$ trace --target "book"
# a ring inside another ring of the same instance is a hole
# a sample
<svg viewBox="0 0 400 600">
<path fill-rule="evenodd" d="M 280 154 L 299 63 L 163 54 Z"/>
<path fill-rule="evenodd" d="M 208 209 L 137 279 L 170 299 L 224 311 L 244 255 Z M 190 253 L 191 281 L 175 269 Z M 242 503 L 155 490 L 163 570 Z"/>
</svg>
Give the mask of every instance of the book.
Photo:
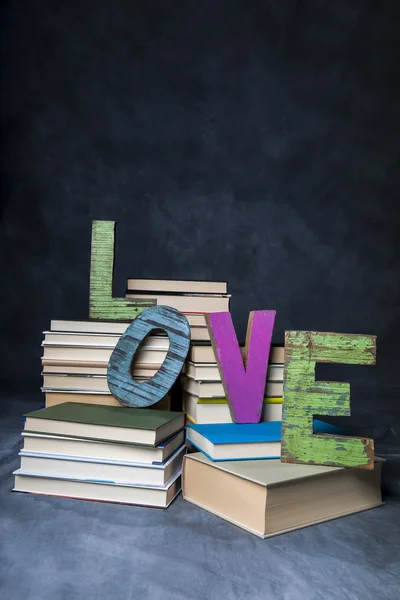
<svg viewBox="0 0 400 600">
<path fill-rule="evenodd" d="M 73 480 L 52 476 L 39 476 L 25 473 L 20 469 L 14 472 L 15 480 L 13 491 L 24 492 L 80 499 L 148 506 L 160 508 L 167 508 L 179 493 L 181 489 L 181 475 L 180 471 L 163 487 L 132 485 L 119 485 L 107 482 L 91 482 L 77 479 Z"/>
<path fill-rule="evenodd" d="M 205 318 L 205 313 L 182 311 L 185 316 L 187 319 L 190 326 L 191 327 L 202 327 L 207 328 L 207 324 Z"/>
<path fill-rule="evenodd" d="M 182 312 L 188 312 L 202 313 L 228 311 L 230 296 L 226 295 L 189 294 L 179 295 L 164 295 L 147 293 L 130 293 L 128 289 L 125 297 L 129 299 L 139 299 L 137 300 L 149 299 L 156 300 L 158 305 L 173 307 Z"/>
<path fill-rule="evenodd" d="M 99 363 L 103 366 L 107 366 L 115 346 L 105 347 L 94 347 L 81 345 L 79 346 L 55 345 L 43 345 L 43 352 L 42 363 L 47 364 L 51 361 L 60 365 L 76 364 L 95 365 Z M 142 346 L 135 356 L 135 362 L 139 364 L 162 365 L 168 351 L 159 349 L 149 349 L 145 346 Z"/>
<path fill-rule="evenodd" d="M 106 375 L 71 374 L 65 373 L 43 373 L 43 390 L 49 389 L 77 391 L 97 391 L 109 393 L 109 389 Z M 151 378 L 151 377 L 146 370 L 147 377 L 140 376 L 140 377 L 133 373 L 133 378 L 139 382 L 143 382 Z"/>
<path fill-rule="evenodd" d="M 207 281 L 195 281 L 173 280 L 132 279 L 131 278 L 127 280 L 127 289 L 142 292 L 168 292 L 176 294 L 183 293 L 227 294 L 227 282 Z"/>
<path fill-rule="evenodd" d="M 187 424 L 187 439 L 190 443 L 201 451 L 213 461 L 276 458 L 281 456 L 281 421 L 245 424 L 227 423 L 217 423 L 204 425 Z"/>
<path fill-rule="evenodd" d="M 107 363 L 103 366 L 87 366 L 81 363 L 66 364 L 60 365 L 58 362 L 48 361 L 43 365 L 42 376 L 60 376 L 64 377 L 69 375 L 74 376 L 78 376 L 89 377 L 102 375 L 103 376 L 107 376 Z M 138 365 L 135 363 L 132 373 L 134 378 L 146 378 L 153 377 L 159 369 L 159 365 Z M 62 386 L 51 383 L 52 379 L 44 379 L 44 387 L 62 387 L 66 384 L 64 380 Z M 62 383 L 60 379 L 58 383 Z"/>
<path fill-rule="evenodd" d="M 107 406 L 73 403 L 68 402 L 59 405 L 39 410 L 26 414 L 25 430 L 30 432 L 63 435 L 61 436 L 95 439 L 102 441 L 115 441 L 149 445 L 156 445 L 170 437 L 184 427 L 184 413 L 137 408 Z"/>
<path fill-rule="evenodd" d="M 215 398 L 211 399 L 198 398 L 188 393 L 184 393 L 183 398 L 183 409 L 187 416 L 189 416 L 191 421 L 199 424 L 218 423 L 232 423 L 232 419 L 226 398 Z M 263 405 L 261 421 L 282 421 L 282 398 L 266 398 Z M 267 402 L 272 399 L 274 403 Z"/>
<path fill-rule="evenodd" d="M 126 462 L 133 462 L 149 464 L 159 464 L 165 462 L 184 442 L 185 432 L 182 430 L 173 436 L 155 446 L 146 446 L 129 443 L 111 442 L 88 439 L 68 437 L 58 435 L 34 433 L 27 431 L 21 432 L 24 440 L 23 451 L 57 455 L 65 455 L 90 458 L 99 460 L 104 459 Z"/>
<path fill-rule="evenodd" d="M 122 408 L 123 406 L 110 392 L 102 391 L 95 392 L 90 390 L 85 390 L 77 391 L 65 389 L 51 389 L 41 387 L 42 390 L 45 394 L 45 403 L 46 407 L 50 407 L 66 403 L 78 403 L 109 406 Z M 151 406 L 149 410 L 169 410 L 171 406 L 171 395 L 167 394 L 164 398 L 157 403 Z"/>
<path fill-rule="evenodd" d="M 92 334 L 97 336 L 111 334 L 115 337 L 119 338 L 125 331 L 129 324 L 120 322 L 85 321 L 70 321 L 52 320 L 50 325 L 51 333 L 55 333 L 64 334 L 69 333 Z M 190 336 L 191 340 L 205 341 L 210 340 L 209 332 L 205 323 L 203 315 L 203 319 L 200 326 L 192 326 L 190 330 Z M 110 339 L 106 338 L 105 343 L 110 343 Z M 49 340 L 54 340 L 54 337 L 48 337 Z M 156 336 L 150 336 L 149 340 Z"/>
<path fill-rule="evenodd" d="M 197 381 L 187 376 L 183 375 L 182 378 L 182 388 L 193 395 L 195 395 L 203 398 L 224 397 L 225 391 L 221 380 L 217 381 Z M 283 382 L 266 381 L 265 394 L 268 397 L 281 397 L 283 394 Z"/>
<path fill-rule="evenodd" d="M 208 341 L 210 344 L 210 335 L 208 330 L 207 327 L 190 326 L 190 340 L 193 341 Z"/>
<path fill-rule="evenodd" d="M 94 321 L 79 321 L 57 320 L 51 320 L 50 325 L 51 331 L 66 332 L 89 333 L 93 333 L 98 334 L 102 333 L 107 334 L 122 335 L 128 327 L 129 323 L 118 322 Z"/>
<path fill-rule="evenodd" d="M 376 462 L 374 470 L 355 469 L 283 463 L 279 460 L 264 460 L 213 462 L 201 453 L 193 453 L 185 456 L 183 468 L 183 495 L 184 499 L 262 538 L 269 537 L 382 505 L 381 488 L 381 461 Z"/>
<path fill-rule="evenodd" d="M 213 348 L 210 344 L 192 343 L 190 347 L 187 359 L 193 363 L 217 363 Z M 284 346 L 271 345 L 269 360 L 270 363 L 284 363 Z M 241 347 L 242 353 L 244 353 L 244 347 Z"/>
<path fill-rule="evenodd" d="M 64 455 L 54 455 L 21 450 L 19 454 L 21 461 L 20 469 L 25 475 L 58 476 L 69 479 L 80 479 L 88 481 L 106 481 L 117 484 L 136 484 L 163 487 L 181 467 L 186 448 L 182 445 L 164 464 L 145 464 L 141 463 L 116 461 L 111 459 L 97 459 Z"/>
<path fill-rule="evenodd" d="M 114 348 L 118 342 L 121 336 L 107 333 L 98 334 L 98 333 L 65 332 L 43 331 L 45 337 L 42 346 L 52 346 L 63 347 L 61 346 L 74 347 L 81 346 L 90 348 L 97 347 L 106 347 Z M 167 335 L 153 335 L 147 337 L 143 349 L 163 350 L 167 351 L 169 346 L 169 339 Z"/>
<path fill-rule="evenodd" d="M 189 377 L 198 381 L 220 381 L 221 379 L 219 370 L 217 365 L 215 365 L 208 363 L 195 363 L 187 361 L 184 367 L 184 371 Z M 268 366 L 267 379 L 273 381 L 283 381 L 283 365 L 279 364 L 269 364 Z"/>
</svg>

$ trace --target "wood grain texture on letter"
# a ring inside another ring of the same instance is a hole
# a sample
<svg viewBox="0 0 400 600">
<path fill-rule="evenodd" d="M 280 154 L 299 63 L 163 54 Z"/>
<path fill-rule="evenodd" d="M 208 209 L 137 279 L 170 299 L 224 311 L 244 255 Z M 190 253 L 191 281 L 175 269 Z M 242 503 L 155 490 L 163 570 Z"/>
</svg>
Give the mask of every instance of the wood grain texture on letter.
<svg viewBox="0 0 400 600">
<path fill-rule="evenodd" d="M 125 406 L 138 407 L 148 407 L 160 401 L 169 391 L 183 367 L 190 345 L 190 327 L 185 316 L 174 308 L 163 306 L 155 306 L 145 310 L 131 323 L 119 340 L 110 358 L 107 373 L 108 386 L 112 394 Z M 137 350 L 144 339 L 153 329 L 162 329 L 167 333 L 170 343 L 168 351 L 163 363 L 155 375 L 148 381 L 139 383 L 133 379 L 131 372 L 132 363 Z"/>
<path fill-rule="evenodd" d="M 138 300 L 131 300 L 124 298 L 113 298 L 113 286 L 115 251 L 115 221 L 93 221 L 92 226 L 91 260 L 90 279 L 90 304 L 89 315 L 91 319 L 103 320 L 132 321 L 147 307 L 153 306 L 156 302 L 150 299 Z"/>
<path fill-rule="evenodd" d="M 276 311 L 251 311 L 249 315 L 244 359 L 242 359 L 241 353 L 230 312 L 212 313 L 205 316 L 226 396 L 230 409 L 232 420 L 237 423 L 258 423 L 261 419 L 271 341 Z"/>
<path fill-rule="evenodd" d="M 376 336 L 367 335 L 325 333 L 305 331 L 286 331 L 285 336 L 285 353 L 281 461 L 286 462 L 351 467 L 374 469 L 374 444 L 372 439 L 333 435 L 321 435 L 313 434 L 313 415 L 350 416 L 350 384 L 342 382 L 327 382 L 315 381 L 315 370 L 316 362 L 324 362 L 373 365 L 376 359 Z"/>
</svg>

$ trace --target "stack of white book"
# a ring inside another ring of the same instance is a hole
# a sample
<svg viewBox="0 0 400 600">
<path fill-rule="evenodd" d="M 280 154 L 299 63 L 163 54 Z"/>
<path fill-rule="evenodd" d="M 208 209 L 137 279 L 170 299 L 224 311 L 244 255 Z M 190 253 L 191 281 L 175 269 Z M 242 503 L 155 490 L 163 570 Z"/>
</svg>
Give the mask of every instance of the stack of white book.
<svg viewBox="0 0 400 600">
<path fill-rule="evenodd" d="M 160 507 L 167 507 L 181 489 L 180 478 L 183 458 L 186 451 L 184 443 L 184 415 L 177 412 L 119 407 L 67 402 L 27 414 L 23 433 L 24 445 L 20 453 L 21 466 L 15 473 L 15 491 L 26 492 L 83 499 L 138 504 Z"/>
<path fill-rule="evenodd" d="M 220 312 L 229 311 L 230 296 L 227 292 L 227 282 L 204 281 L 128 279 L 126 297 L 132 299 L 152 299 L 157 301 L 157 305 L 163 305 L 173 307 L 184 313 L 189 323 L 191 340 L 210 340 L 204 314 L 212 312 Z"/>
</svg>

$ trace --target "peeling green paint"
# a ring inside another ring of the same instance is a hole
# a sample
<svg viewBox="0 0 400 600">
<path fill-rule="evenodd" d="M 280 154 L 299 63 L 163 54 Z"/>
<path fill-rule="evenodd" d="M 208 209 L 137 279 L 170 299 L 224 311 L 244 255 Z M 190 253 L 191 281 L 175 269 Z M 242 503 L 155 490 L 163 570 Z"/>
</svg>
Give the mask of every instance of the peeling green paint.
<svg viewBox="0 0 400 600">
<path fill-rule="evenodd" d="M 342 382 L 315 382 L 315 370 L 316 362 L 327 362 L 371 365 L 375 364 L 376 352 L 376 337 L 368 335 L 326 333 L 302 331 L 288 331 L 285 335 L 285 358 L 282 425 L 282 446 L 281 461 L 286 462 L 365 468 L 374 468 L 374 444 L 372 439 L 345 436 L 313 434 L 313 415 L 342 416 L 350 416 L 350 384 Z"/>
<path fill-rule="evenodd" d="M 131 300 L 124 298 L 113 298 L 113 283 L 115 252 L 115 221 L 93 221 L 92 228 L 91 262 L 90 279 L 90 304 L 89 315 L 91 319 L 104 320 L 132 321 L 145 309 L 157 303 L 153 300 Z"/>
</svg>

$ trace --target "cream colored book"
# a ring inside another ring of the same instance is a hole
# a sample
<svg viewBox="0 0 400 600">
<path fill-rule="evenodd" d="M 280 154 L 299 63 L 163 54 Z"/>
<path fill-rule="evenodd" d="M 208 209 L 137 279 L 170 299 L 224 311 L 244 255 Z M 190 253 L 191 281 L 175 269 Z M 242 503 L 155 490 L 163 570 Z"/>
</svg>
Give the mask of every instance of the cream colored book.
<svg viewBox="0 0 400 600">
<path fill-rule="evenodd" d="M 197 381 L 185 375 L 182 378 L 182 385 L 183 389 L 194 395 L 202 398 L 223 397 L 225 393 L 223 385 L 221 381 Z M 265 396 L 276 397 L 281 397 L 283 394 L 283 382 L 266 381 Z"/>
<path fill-rule="evenodd" d="M 46 407 L 49 407 L 68 402 L 122 407 L 123 406 L 110 392 L 93 392 L 89 390 L 85 391 L 76 391 L 61 389 L 49 389 L 41 388 L 45 393 L 45 403 Z M 161 400 L 149 408 L 163 410 L 170 410 L 171 400 L 170 393 Z"/>
<path fill-rule="evenodd" d="M 65 334 L 69 333 L 90 334 L 99 336 L 102 334 L 112 334 L 118 338 L 123 334 L 130 323 L 126 322 L 113 322 L 91 321 L 72 321 L 52 320 L 50 325 L 51 333 L 55 332 Z M 206 341 L 210 340 L 208 330 L 204 319 L 204 315 L 187 315 L 188 320 L 197 323 L 191 329 L 190 334 L 191 340 L 198 341 Z M 110 342 L 109 338 L 106 338 L 106 343 Z M 152 335 L 151 337 L 147 339 L 152 339 Z"/>
<path fill-rule="evenodd" d="M 138 294 L 140 293 L 127 293 L 125 297 L 129 299 L 138 299 L 136 300 L 149 299 L 156 300 L 158 305 L 173 307 L 183 312 L 190 312 L 201 313 L 229 311 L 229 305 L 230 295 L 214 295 L 200 294 L 192 295 L 188 294 L 184 295 L 160 295 L 148 293 Z"/>
<path fill-rule="evenodd" d="M 207 326 L 204 313 L 200 313 L 188 312 L 182 311 L 187 319 L 190 326 L 199 327 L 206 327 L 207 329 Z"/>
<path fill-rule="evenodd" d="M 145 446 L 133 444 L 119 443 L 69 437 L 58 435 L 45 434 L 22 431 L 24 442 L 23 450 L 28 452 L 57 455 L 65 455 L 90 458 L 99 460 L 106 459 L 125 462 L 134 462 L 150 464 L 165 462 L 184 442 L 184 432 L 182 431 L 156 446 Z"/>
<path fill-rule="evenodd" d="M 26 474 L 20 469 L 14 472 L 15 478 L 15 484 L 13 491 L 25 492 L 87 500 L 103 501 L 155 507 L 160 508 L 167 508 L 179 493 L 181 489 L 181 476 L 179 471 L 165 487 L 157 487 L 133 485 L 120 485 L 104 482 L 90 482 L 83 480 L 41 476 Z"/>
<path fill-rule="evenodd" d="M 198 381 L 217 381 L 221 380 L 220 373 L 217 365 L 206 363 L 194 363 L 187 361 L 184 367 L 184 371 L 189 377 Z M 269 364 L 267 375 L 267 379 L 273 381 L 283 381 L 283 365 L 277 364 Z"/>
<path fill-rule="evenodd" d="M 125 462 L 108 459 L 99 460 L 87 457 L 63 456 L 31 452 L 24 450 L 20 450 L 21 464 L 20 469 L 25 475 L 58 476 L 69 479 L 83 479 L 89 481 L 101 481 L 124 485 L 136 484 L 163 487 L 182 466 L 183 457 L 187 450 L 183 445 L 163 464 L 142 464 L 135 462 Z"/>
<path fill-rule="evenodd" d="M 191 326 L 190 329 L 190 337 L 191 341 L 210 341 L 210 335 L 207 327 L 201 327 Z"/>
<path fill-rule="evenodd" d="M 201 453 L 193 453 L 185 456 L 183 471 L 183 495 L 184 499 L 260 537 L 265 538 L 376 507 L 382 504 L 381 489 L 381 460 L 377 460 L 374 470 L 356 469 L 282 463 L 279 459 L 217 462 L 213 462 Z"/>
<path fill-rule="evenodd" d="M 70 365 L 65 363 L 61 365 L 51 360 L 44 363 L 42 374 L 43 376 L 52 375 L 63 376 L 67 375 L 80 376 L 87 376 L 87 377 L 99 375 L 107 376 L 107 363 L 103 366 L 85 366 L 85 364 L 79 363 Z M 136 378 L 149 378 L 154 376 L 160 368 L 156 365 L 141 365 L 135 364 L 133 371 L 133 376 Z M 44 387 L 51 387 L 48 383 L 44 383 Z M 53 385 L 53 387 L 59 387 L 61 386 Z"/>
<path fill-rule="evenodd" d="M 66 332 L 91 333 L 99 334 L 103 333 L 106 334 L 117 334 L 122 335 L 130 323 L 126 322 L 88 321 L 79 321 L 57 320 L 51 320 L 50 327 L 51 331 Z"/>
<path fill-rule="evenodd" d="M 169 292 L 173 294 L 180 293 L 195 293 L 218 294 L 227 294 L 227 282 L 206 281 L 165 280 L 143 279 L 130 279 L 127 280 L 127 289 L 139 292 Z"/>
<path fill-rule="evenodd" d="M 68 362 L 90 364 L 103 363 L 107 364 L 115 347 L 89 347 L 91 346 L 44 345 L 44 350 L 42 360 L 44 365 L 48 360 L 57 361 L 60 365 Z M 142 364 L 156 364 L 161 365 L 167 354 L 167 350 L 152 349 L 148 349 L 144 346 L 140 349 L 135 356 L 135 362 Z"/>
<path fill-rule="evenodd" d="M 183 410 L 192 422 L 199 424 L 226 423 L 233 423 L 227 402 L 223 403 L 219 403 L 205 402 L 188 393 L 184 393 L 183 398 Z M 264 402 L 261 419 L 261 421 L 282 421 L 282 398 L 279 398 L 280 403 L 272 403 Z"/>
<path fill-rule="evenodd" d="M 59 374 L 43 373 L 43 392 L 47 389 L 52 389 L 76 391 L 88 391 L 97 392 L 97 391 L 109 393 L 109 389 L 106 375 L 87 375 Z M 140 382 L 145 382 L 146 380 L 152 378 L 148 371 L 145 371 L 148 377 L 138 376 L 134 371 L 133 378 Z"/>
<path fill-rule="evenodd" d="M 194 363 L 217 363 L 213 348 L 210 344 L 199 344 L 193 343 L 190 347 L 188 355 L 188 360 Z M 284 364 L 284 346 L 271 346 L 269 359 L 269 363 L 275 363 Z M 244 352 L 244 346 L 241 347 L 242 355 Z"/>
<path fill-rule="evenodd" d="M 97 347 L 114 348 L 118 342 L 121 336 L 112 334 L 104 333 L 100 334 L 96 333 L 64 332 L 44 331 L 44 337 L 43 346 L 63 346 L 72 347 L 81 346 L 90 348 Z M 169 344 L 169 339 L 167 335 L 164 336 L 151 336 L 147 337 L 144 347 L 148 350 L 152 349 L 157 350 L 168 350 Z"/>
</svg>

